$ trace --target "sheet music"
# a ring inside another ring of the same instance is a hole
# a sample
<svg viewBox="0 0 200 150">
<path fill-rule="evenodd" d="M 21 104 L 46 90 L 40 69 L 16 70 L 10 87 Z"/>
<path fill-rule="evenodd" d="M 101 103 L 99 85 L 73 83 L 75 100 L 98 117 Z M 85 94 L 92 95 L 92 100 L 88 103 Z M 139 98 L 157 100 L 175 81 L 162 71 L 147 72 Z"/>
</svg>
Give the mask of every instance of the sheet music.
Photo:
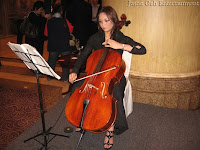
<svg viewBox="0 0 200 150">
<path fill-rule="evenodd" d="M 37 70 L 37 68 L 31 63 L 30 62 L 30 58 L 27 57 L 26 53 L 24 53 L 20 45 L 18 44 L 11 43 L 9 42 L 8 44 L 9 46 L 18 57 L 25 63 L 28 68 L 33 70 Z"/>
<path fill-rule="evenodd" d="M 16 44 L 9 42 L 8 41 L 8 45 L 13 51 L 26 65 L 29 69 L 35 70 L 39 70 L 41 73 L 52 76 L 58 79 L 58 81 L 61 77 L 54 72 L 54 71 L 48 64 L 45 60 L 39 53 L 35 48 L 28 44 Z"/>
</svg>

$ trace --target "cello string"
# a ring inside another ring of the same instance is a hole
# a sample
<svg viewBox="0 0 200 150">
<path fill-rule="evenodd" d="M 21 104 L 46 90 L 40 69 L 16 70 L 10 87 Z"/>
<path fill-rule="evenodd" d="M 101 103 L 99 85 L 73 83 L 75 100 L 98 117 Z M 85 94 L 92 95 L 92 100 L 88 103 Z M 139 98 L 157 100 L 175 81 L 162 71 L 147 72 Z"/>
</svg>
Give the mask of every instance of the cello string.
<svg viewBox="0 0 200 150">
<path fill-rule="evenodd" d="M 97 74 L 96 76 L 92 76 L 89 80 L 90 82 L 94 82 L 96 80 Z M 89 88 L 88 86 L 89 92 L 88 91 L 88 96 L 89 98 L 92 92 L 92 88 Z"/>
<path fill-rule="evenodd" d="M 109 51 L 109 50 L 110 49 L 105 47 L 98 62 L 94 70 L 93 69 L 93 73 L 99 72 L 101 69 L 106 59 L 107 55 Z"/>
</svg>

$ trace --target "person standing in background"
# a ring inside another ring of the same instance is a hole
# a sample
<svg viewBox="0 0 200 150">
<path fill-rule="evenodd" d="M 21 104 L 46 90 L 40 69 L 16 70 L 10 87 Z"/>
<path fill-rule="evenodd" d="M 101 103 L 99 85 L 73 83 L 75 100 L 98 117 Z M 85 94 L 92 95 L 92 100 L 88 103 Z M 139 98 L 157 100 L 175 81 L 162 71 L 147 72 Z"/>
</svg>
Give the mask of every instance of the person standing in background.
<svg viewBox="0 0 200 150">
<path fill-rule="evenodd" d="M 50 14 L 51 12 L 51 0 L 45 0 L 44 3 L 45 10 L 45 14 Z"/>
<path fill-rule="evenodd" d="M 48 63 L 53 70 L 55 70 L 57 60 L 58 60 L 59 55 L 63 56 L 72 54 L 71 53 L 71 49 L 69 44 L 70 38 L 70 33 L 72 33 L 73 29 L 73 28 L 69 22 L 69 21 L 62 17 L 63 13 L 63 7 L 59 4 L 55 4 L 53 9 L 52 16 L 47 22 L 45 28 L 45 36 L 47 36 L 48 42 L 48 44 L 47 49 L 49 53 Z M 62 80 L 64 81 L 68 81 L 69 72 L 69 68 L 65 67 L 63 67 L 62 70 Z M 49 75 L 46 79 L 51 80 L 51 78 Z"/>
<path fill-rule="evenodd" d="M 84 47 L 86 44 L 91 34 L 91 30 L 92 14 L 92 8 L 91 4 L 83 0 L 74 0 L 69 7 L 66 14 L 67 14 L 67 17 L 74 27 L 73 36 L 74 34 L 75 38 L 80 40 L 80 47 Z"/>
<path fill-rule="evenodd" d="M 45 18 L 50 19 L 51 15 L 51 11 L 52 7 L 51 4 L 51 0 L 45 0 L 44 2 L 45 14 Z"/>
<path fill-rule="evenodd" d="M 23 34 L 20 30 L 20 26 L 24 19 L 30 11 L 30 10 L 27 6 L 27 0 L 20 0 L 20 5 L 18 9 L 17 7 L 17 13 L 16 11 L 17 15 L 17 44 L 22 44 L 23 38 Z"/>
<path fill-rule="evenodd" d="M 90 0 L 90 2 L 92 6 L 92 16 L 91 31 L 91 35 L 92 35 L 98 31 L 97 22 L 97 16 L 99 11 L 101 7 L 100 8 L 100 4 L 98 4 L 98 0 Z"/>
<path fill-rule="evenodd" d="M 97 15 L 100 9 L 100 4 L 98 4 L 98 0 L 91 0 L 90 2 L 92 6 L 92 20 L 93 22 L 97 22 Z"/>
<path fill-rule="evenodd" d="M 44 7 L 44 3 L 41 1 L 36 1 L 33 6 L 33 8 L 31 12 L 29 13 L 28 18 L 29 18 L 31 23 L 36 25 L 38 27 L 39 35 L 35 38 L 31 38 L 26 36 L 25 41 L 25 43 L 29 44 L 37 49 L 37 50 L 40 54 L 42 57 L 43 53 L 43 49 L 45 37 L 44 34 L 44 29 L 47 19 L 43 16 L 45 16 Z"/>
</svg>

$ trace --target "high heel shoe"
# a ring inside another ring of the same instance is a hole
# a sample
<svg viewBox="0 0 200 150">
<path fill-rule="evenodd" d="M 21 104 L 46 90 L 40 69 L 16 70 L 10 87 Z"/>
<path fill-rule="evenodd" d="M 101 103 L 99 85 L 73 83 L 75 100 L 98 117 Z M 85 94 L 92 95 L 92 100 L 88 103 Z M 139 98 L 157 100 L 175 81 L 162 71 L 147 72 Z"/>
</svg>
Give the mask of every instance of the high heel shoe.
<svg viewBox="0 0 200 150">
<path fill-rule="evenodd" d="M 106 150 L 108 150 L 112 148 L 113 147 L 113 143 L 110 143 L 110 139 L 113 138 L 114 132 L 112 131 L 107 131 L 109 134 L 105 136 L 109 139 L 108 140 L 105 144 L 104 142 L 104 146 L 107 145 L 109 146 L 110 145 L 112 146 L 108 148 L 103 148 Z"/>
</svg>

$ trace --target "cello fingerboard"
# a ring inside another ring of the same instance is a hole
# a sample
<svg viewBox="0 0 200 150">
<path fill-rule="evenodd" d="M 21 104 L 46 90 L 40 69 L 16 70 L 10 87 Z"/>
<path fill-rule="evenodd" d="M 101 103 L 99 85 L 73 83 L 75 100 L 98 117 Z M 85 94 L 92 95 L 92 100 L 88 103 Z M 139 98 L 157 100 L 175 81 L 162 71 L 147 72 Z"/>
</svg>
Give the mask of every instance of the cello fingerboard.
<svg viewBox="0 0 200 150">
<path fill-rule="evenodd" d="M 95 68 L 93 72 L 94 73 L 101 71 L 101 69 L 106 59 L 107 55 L 109 51 L 109 48 L 104 48 L 104 50 Z"/>
</svg>

